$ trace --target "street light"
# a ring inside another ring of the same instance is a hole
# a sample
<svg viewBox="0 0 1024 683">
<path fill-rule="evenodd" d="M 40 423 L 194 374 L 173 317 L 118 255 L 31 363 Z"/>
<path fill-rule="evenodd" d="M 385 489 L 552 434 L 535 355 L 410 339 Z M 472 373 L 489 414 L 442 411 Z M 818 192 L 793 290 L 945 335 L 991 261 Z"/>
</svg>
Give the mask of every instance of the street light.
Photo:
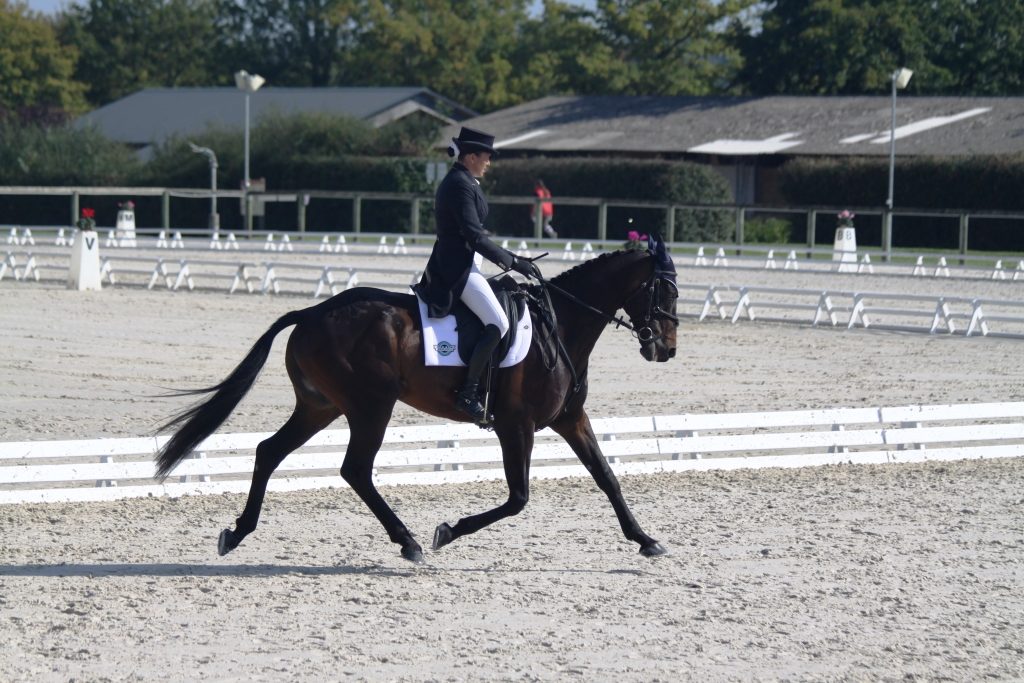
<svg viewBox="0 0 1024 683">
<path fill-rule="evenodd" d="M 896 108 L 897 93 L 897 89 L 902 89 L 906 87 L 910 80 L 913 73 L 910 69 L 900 68 L 892 73 L 891 77 L 892 85 L 891 127 L 890 130 L 890 158 L 889 171 L 888 194 L 886 202 L 887 208 L 891 211 L 893 207 L 895 148 Z"/>
<path fill-rule="evenodd" d="M 193 152 L 207 156 L 210 168 L 211 196 L 211 212 L 209 218 L 209 229 L 215 233 L 219 228 L 219 216 L 217 210 L 217 172 L 218 164 L 216 156 L 213 150 L 207 147 L 201 147 L 189 141 L 190 148 Z"/>
<path fill-rule="evenodd" d="M 895 150 L 896 106 L 897 90 L 905 88 L 909 82 L 913 73 L 910 69 L 901 67 L 891 74 L 891 103 L 890 150 L 888 185 L 888 192 L 883 224 L 883 247 L 886 261 L 890 260 L 892 240 L 892 219 L 894 184 Z"/>
<path fill-rule="evenodd" d="M 244 151 L 244 164 L 243 197 L 246 229 L 251 231 L 251 206 L 248 194 L 250 186 L 249 161 L 250 119 L 250 95 L 258 90 L 265 82 L 264 78 L 255 74 L 250 74 L 243 69 L 235 73 L 236 87 L 245 93 Z"/>
</svg>

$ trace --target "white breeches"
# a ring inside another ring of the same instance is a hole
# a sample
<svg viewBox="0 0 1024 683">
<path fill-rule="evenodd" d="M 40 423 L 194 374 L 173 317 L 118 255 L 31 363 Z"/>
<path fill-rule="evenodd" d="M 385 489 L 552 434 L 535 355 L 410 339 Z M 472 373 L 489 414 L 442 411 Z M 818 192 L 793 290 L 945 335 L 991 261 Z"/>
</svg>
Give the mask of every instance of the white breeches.
<svg viewBox="0 0 1024 683">
<path fill-rule="evenodd" d="M 493 325 L 497 326 L 502 337 L 508 332 L 510 326 L 509 321 L 486 279 L 474 264 L 460 298 L 477 317 L 486 325 Z"/>
</svg>

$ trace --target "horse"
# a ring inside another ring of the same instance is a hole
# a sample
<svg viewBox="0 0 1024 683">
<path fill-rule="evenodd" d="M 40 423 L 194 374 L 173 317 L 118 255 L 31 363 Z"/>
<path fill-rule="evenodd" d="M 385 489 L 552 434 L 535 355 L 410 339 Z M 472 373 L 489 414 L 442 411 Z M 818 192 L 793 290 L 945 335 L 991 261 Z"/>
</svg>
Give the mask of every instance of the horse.
<svg viewBox="0 0 1024 683">
<path fill-rule="evenodd" d="M 384 499 L 372 481 L 373 465 L 397 400 L 428 414 L 453 421 L 470 421 L 454 406 L 465 368 L 424 366 L 421 329 L 415 295 L 358 286 L 308 308 L 283 314 L 254 344 L 239 365 L 218 385 L 202 389 L 176 391 L 175 395 L 213 395 L 172 418 L 160 430 L 178 428 L 156 455 L 156 477 L 162 480 L 228 417 L 256 381 L 278 333 L 292 325 L 284 362 L 295 393 L 295 409 L 280 429 L 258 445 L 248 499 L 233 529 L 224 528 L 218 539 L 218 552 L 222 556 L 235 549 L 256 527 L 270 476 L 288 455 L 343 414 L 348 419 L 350 438 L 339 473 L 376 516 L 403 558 L 415 563 L 425 562 L 422 547 Z M 524 509 L 529 498 L 529 472 L 535 432 L 548 426 L 564 439 L 609 499 L 626 538 L 637 543 L 641 554 L 650 557 L 666 554 L 664 546 L 643 531 L 625 502 L 618 482 L 602 454 L 584 406 L 587 395 L 589 358 L 603 330 L 611 323 L 629 328 L 640 343 L 640 354 L 646 361 L 664 362 L 675 356 L 677 327 L 675 269 L 661 239 L 651 238 L 646 249 L 628 249 L 603 254 L 545 281 L 523 287 L 534 319 L 533 340 L 524 360 L 515 366 L 494 369 L 492 387 L 493 430 L 500 443 L 509 498 L 493 509 L 436 527 L 432 547 L 433 551 Z M 629 321 L 615 315 L 622 308 Z"/>
</svg>

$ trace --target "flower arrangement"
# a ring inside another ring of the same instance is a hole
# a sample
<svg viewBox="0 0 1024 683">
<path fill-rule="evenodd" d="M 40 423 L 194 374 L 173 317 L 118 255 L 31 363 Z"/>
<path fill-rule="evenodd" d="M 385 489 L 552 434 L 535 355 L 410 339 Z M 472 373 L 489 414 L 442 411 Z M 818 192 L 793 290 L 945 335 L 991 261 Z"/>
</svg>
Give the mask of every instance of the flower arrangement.
<svg viewBox="0 0 1024 683">
<path fill-rule="evenodd" d="M 95 210 L 91 208 L 81 208 L 81 216 L 75 225 L 81 230 L 95 230 Z"/>
<path fill-rule="evenodd" d="M 844 210 L 837 214 L 839 227 L 848 228 L 854 227 L 853 220 L 855 216 L 853 212 L 844 209 Z"/>
<path fill-rule="evenodd" d="M 120 209 L 125 210 L 133 211 L 135 207 L 135 203 L 130 199 L 122 203 L 119 203 L 118 205 Z"/>
<path fill-rule="evenodd" d="M 648 237 L 646 234 L 642 234 L 634 230 L 630 230 L 627 234 L 627 240 L 624 244 L 624 249 L 629 250 L 635 250 L 646 249 L 648 245 Z"/>
</svg>

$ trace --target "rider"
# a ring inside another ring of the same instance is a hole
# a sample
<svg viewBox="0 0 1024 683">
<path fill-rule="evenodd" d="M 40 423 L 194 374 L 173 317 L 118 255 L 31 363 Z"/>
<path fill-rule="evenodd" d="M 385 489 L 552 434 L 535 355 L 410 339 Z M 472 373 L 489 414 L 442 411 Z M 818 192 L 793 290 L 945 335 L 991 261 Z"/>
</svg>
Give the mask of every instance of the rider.
<svg viewBox="0 0 1024 683">
<path fill-rule="evenodd" d="M 456 407 L 479 422 L 485 419 L 485 409 L 478 395 L 480 379 L 491 353 L 509 329 L 508 319 L 480 269 L 481 256 L 496 264 L 504 271 L 513 270 L 529 277 L 539 277 L 539 271 L 530 260 L 520 259 L 488 238 L 483 225 L 489 209 L 478 179 L 484 175 L 495 152 L 493 136 L 464 126 L 448 147 L 448 155 L 458 158 L 437 189 L 435 200 L 436 240 L 422 278 L 414 289 L 427 305 L 429 317 L 436 318 L 449 315 L 457 299 L 463 301 L 485 326 L 469 361 L 466 379 L 457 396 Z"/>
</svg>

